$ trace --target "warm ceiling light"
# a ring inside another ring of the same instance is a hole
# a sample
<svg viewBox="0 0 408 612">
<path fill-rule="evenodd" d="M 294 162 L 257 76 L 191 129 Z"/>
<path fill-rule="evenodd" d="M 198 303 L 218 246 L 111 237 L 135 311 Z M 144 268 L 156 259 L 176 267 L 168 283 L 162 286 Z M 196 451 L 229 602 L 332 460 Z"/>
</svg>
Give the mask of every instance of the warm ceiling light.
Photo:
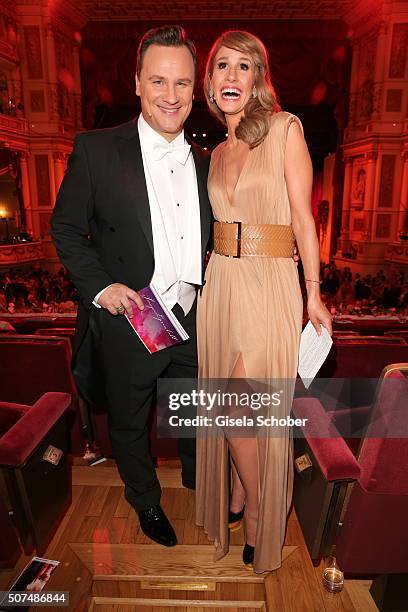
<svg viewBox="0 0 408 612">
<path fill-rule="evenodd" d="M 4 208 L 0 208 L 0 218 L 6 218 L 7 216 L 7 212 Z"/>
</svg>

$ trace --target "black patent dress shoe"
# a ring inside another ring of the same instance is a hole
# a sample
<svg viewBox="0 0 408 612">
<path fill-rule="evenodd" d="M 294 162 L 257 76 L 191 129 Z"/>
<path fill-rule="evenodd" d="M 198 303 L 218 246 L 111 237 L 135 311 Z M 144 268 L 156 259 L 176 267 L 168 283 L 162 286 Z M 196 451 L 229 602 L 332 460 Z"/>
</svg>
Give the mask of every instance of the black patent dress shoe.
<svg viewBox="0 0 408 612">
<path fill-rule="evenodd" d="M 138 511 L 140 526 L 144 534 L 152 540 L 160 544 L 169 547 L 177 545 L 177 538 L 173 528 L 166 516 L 160 505 L 156 505 L 145 510 Z"/>
<path fill-rule="evenodd" d="M 236 513 L 229 511 L 228 522 L 228 526 L 231 531 L 236 531 L 240 528 L 242 520 L 244 515 L 244 512 L 245 506 L 240 512 Z"/>
<path fill-rule="evenodd" d="M 245 544 L 243 551 L 243 562 L 248 569 L 252 569 L 253 567 L 254 555 L 255 548 L 246 543 Z"/>
</svg>

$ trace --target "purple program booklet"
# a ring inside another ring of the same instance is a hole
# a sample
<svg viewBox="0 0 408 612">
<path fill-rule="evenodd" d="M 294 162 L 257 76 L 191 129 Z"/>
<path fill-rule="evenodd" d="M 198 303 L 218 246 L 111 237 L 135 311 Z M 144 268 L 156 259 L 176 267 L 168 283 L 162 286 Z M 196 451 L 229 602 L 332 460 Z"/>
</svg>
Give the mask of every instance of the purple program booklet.
<svg viewBox="0 0 408 612">
<path fill-rule="evenodd" d="M 142 289 L 138 292 L 144 303 L 144 308 L 142 311 L 138 309 L 137 305 L 131 300 L 133 308 L 133 317 L 131 318 L 125 315 L 128 321 L 142 342 L 150 353 L 154 353 L 165 348 L 181 343 L 188 339 L 188 335 L 171 310 L 168 309 L 152 285 Z"/>
</svg>

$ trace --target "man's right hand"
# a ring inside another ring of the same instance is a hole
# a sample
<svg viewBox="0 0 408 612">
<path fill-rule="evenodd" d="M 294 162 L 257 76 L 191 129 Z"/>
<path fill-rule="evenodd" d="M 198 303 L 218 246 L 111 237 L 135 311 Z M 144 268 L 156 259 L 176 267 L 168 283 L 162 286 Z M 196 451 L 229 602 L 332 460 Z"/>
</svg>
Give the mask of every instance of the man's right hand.
<svg viewBox="0 0 408 612">
<path fill-rule="evenodd" d="M 125 285 L 118 283 L 114 283 L 105 289 L 98 298 L 98 304 L 103 308 L 109 311 L 113 316 L 122 315 L 126 312 L 129 318 L 133 317 L 133 310 L 130 299 L 134 301 L 139 309 L 140 310 L 144 310 L 144 305 L 142 300 L 138 293 L 134 291 Z"/>
</svg>

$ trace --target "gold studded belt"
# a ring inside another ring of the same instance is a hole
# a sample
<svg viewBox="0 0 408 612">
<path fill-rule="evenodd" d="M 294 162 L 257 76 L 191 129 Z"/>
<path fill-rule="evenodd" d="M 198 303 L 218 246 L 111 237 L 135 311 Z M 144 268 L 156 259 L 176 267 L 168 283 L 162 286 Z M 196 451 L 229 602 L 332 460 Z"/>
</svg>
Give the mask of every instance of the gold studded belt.
<svg viewBox="0 0 408 612">
<path fill-rule="evenodd" d="M 293 257 L 295 240 L 293 231 L 291 225 L 275 225 L 269 224 L 251 225 L 238 222 L 217 222 L 214 223 L 214 252 L 221 255 L 237 258 L 245 256 L 289 258 Z"/>
</svg>

